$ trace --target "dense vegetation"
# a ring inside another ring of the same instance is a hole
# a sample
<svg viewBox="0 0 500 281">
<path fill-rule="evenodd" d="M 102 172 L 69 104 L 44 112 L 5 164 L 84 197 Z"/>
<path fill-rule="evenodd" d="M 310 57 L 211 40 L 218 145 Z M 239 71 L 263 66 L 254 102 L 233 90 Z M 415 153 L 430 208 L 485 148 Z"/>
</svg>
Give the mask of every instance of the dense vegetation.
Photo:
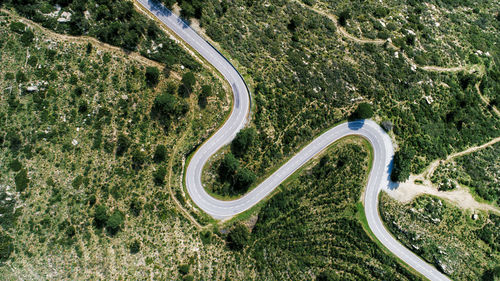
<svg viewBox="0 0 500 281">
<path fill-rule="evenodd" d="M 497 273 L 500 262 L 500 218 L 497 214 L 478 211 L 474 212 L 457 208 L 442 200 L 429 196 L 418 197 L 408 204 L 399 203 L 382 192 L 380 204 L 381 212 L 384 222 L 399 241 L 454 280 L 494 280 L 493 276 Z"/>
<path fill-rule="evenodd" d="M 154 60 L 164 63 L 167 70 L 172 68 L 174 64 L 181 64 L 193 70 L 200 70 L 200 65 L 161 30 L 154 21 L 149 19 L 135 10 L 133 2 L 125 0 L 94 0 L 90 1 L 82 0 L 6 0 L 4 6 L 15 8 L 20 14 L 41 24 L 45 27 L 61 33 L 67 33 L 73 35 L 87 35 L 95 37 L 104 42 L 132 51 L 138 51 L 145 56 Z M 69 18 L 63 16 L 63 13 L 70 13 Z M 55 5 L 60 5 L 57 9 Z"/>
<path fill-rule="evenodd" d="M 497 135 L 500 123 L 491 106 L 484 103 L 475 88 L 478 84 L 484 96 L 492 103 L 496 101 L 500 66 L 498 48 L 493 47 L 500 27 L 493 1 L 482 1 L 480 11 L 470 11 L 468 1 L 457 4 L 410 1 L 384 3 L 369 1 L 308 1 L 312 6 L 337 16 L 348 10 L 344 16 L 346 29 L 357 37 L 369 36 L 354 31 L 358 29 L 365 30 L 364 26 L 375 26 L 388 36 L 395 45 L 358 43 L 344 38 L 339 34 L 337 22 L 293 1 L 274 0 L 265 5 L 258 1 L 226 1 L 206 0 L 200 22 L 206 33 L 239 64 L 239 69 L 252 78 L 253 94 L 255 106 L 252 122 L 257 131 L 254 143 L 244 157 L 245 165 L 260 178 L 293 154 L 302 146 L 323 130 L 349 117 L 359 104 L 370 103 L 376 120 L 390 122 L 398 147 L 393 180 L 404 181 L 410 173 L 418 173 L 432 161 L 470 146 L 484 143 Z M 476 68 L 453 72 L 428 71 L 414 66 L 404 56 L 419 64 L 449 66 L 478 64 Z M 443 48 L 453 43 L 458 35 L 461 43 L 450 49 Z M 433 20 L 425 20 L 424 15 L 432 15 Z M 436 21 L 448 28 L 436 27 Z M 438 13 L 449 15 L 450 19 Z"/>
<path fill-rule="evenodd" d="M 173 148 L 180 143 L 181 135 L 196 128 L 197 133 L 188 133 L 198 140 L 213 131 L 213 124 L 221 123 L 228 109 L 221 100 L 225 93 L 219 80 L 205 70 L 194 72 L 179 66 L 173 66 L 174 75 L 167 79 L 160 64 L 99 44 L 92 39 L 62 38 L 23 19 L 25 23 L 13 13 L 0 12 L 0 90 L 0 164 L 0 201 L 0 274 L 2 280 L 37 279 L 41 276 L 51 276 L 56 279 L 118 279 L 128 273 L 128 279 L 142 279 L 150 275 L 145 272 L 157 266 L 150 262 L 158 251 L 165 257 L 180 257 L 162 261 L 162 272 L 155 276 L 160 279 L 167 279 L 178 274 L 177 265 L 187 262 L 199 238 L 198 232 L 175 208 L 167 186 L 167 173 L 173 154 Z M 184 83 L 180 77 L 186 73 L 192 73 L 190 97 L 180 96 L 178 90 Z M 198 104 L 197 98 L 208 85 L 212 90 L 204 93 L 206 103 L 203 110 Z M 230 260 L 231 256 L 216 250 L 213 255 Z M 173 102 L 163 98 L 166 94 L 173 97 Z M 186 141 L 185 146 L 189 147 L 193 144 Z"/>
<path fill-rule="evenodd" d="M 254 259 L 259 273 L 257 279 L 302 280 L 317 276 L 319 281 L 328 276 L 339 278 L 334 280 L 401 280 L 416 278 L 391 257 L 387 256 L 366 233 L 360 221 L 359 201 L 367 172 L 368 158 L 367 143 L 355 138 L 348 138 L 333 146 L 320 160 L 301 172 L 299 176 L 281 187 L 281 191 L 269 200 L 258 214 L 258 219 L 252 233 L 246 253 Z"/>
<path fill-rule="evenodd" d="M 495 202 L 498 207 L 500 204 L 500 144 L 496 143 L 490 147 L 485 148 L 467 155 L 455 158 L 451 161 L 439 166 L 434 173 L 431 179 L 433 183 L 437 184 L 440 190 L 450 190 L 456 188 L 457 183 L 471 188 L 474 193 L 485 200 Z"/>
</svg>

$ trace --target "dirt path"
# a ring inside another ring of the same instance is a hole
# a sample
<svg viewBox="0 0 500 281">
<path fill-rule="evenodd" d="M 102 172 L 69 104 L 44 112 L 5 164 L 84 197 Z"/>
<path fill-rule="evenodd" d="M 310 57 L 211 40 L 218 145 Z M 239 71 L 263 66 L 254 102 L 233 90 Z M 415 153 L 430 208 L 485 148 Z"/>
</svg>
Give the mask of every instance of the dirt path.
<svg viewBox="0 0 500 281">
<path fill-rule="evenodd" d="M 387 47 L 395 50 L 399 50 L 399 48 L 393 44 L 390 40 L 359 38 L 353 35 L 346 31 L 344 27 L 340 26 L 338 23 L 338 19 L 336 16 L 325 11 L 320 8 L 316 7 L 309 6 L 297 0 L 292 0 L 297 4 L 306 9 L 311 10 L 330 19 L 335 25 L 337 30 L 341 36 L 351 41 L 362 44 L 369 44 L 382 45 L 386 44 Z M 451 67 L 427 66 L 418 65 L 410 58 L 404 53 L 400 54 L 408 61 L 410 65 L 414 66 L 415 68 L 419 68 L 426 71 L 447 72 L 454 72 L 465 71 L 468 69 L 472 70 L 477 68 L 478 66 L 474 65 L 470 67 L 463 66 Z"/>
<path fill-rule="evenodd" d="M 468 209 L 490 211 L 495 212 L 500 214 L 500 208 L 490 205 L 490 204 L 478 202 L 471 194 L 468 188 L 458 186 L 455 190 L 449 191 L 440 191 L 432 185 L 428 185 L 425 181 L 423 184 L 416 184 L 415 181 L 418 176 L 410 176 L 410 179 L 403 183 L 401 183 L 397 189 L 388 191 L 386 192 L 393 198 L 404 203 L 408 203 L 416 197 L 425 194 L 433 195 L 449 201 L 463 209 Z"/>
<path fill-rule="evenodd" d="M 457 157 L 463 156 L 490 146 L 496 143 L 500 142 L 500 136 L 484 144 L 466 149 L 466 150 L 449 155 L 445 160 L 437 160 L 431 163 L 424 172 L 418 175 L 411 175 L 409 179 L 401 184 L 395 189 L 388 191 L 388 194 L 395 199 L 401 202 L 407 203 L 419 195 L 426 194 L 434 195 L 452 202 L 464 209 L 476 209 L 496 212 L 500 214 L 500 208 L 486 203 L 478 202 L 471 194 L 468 188 L 459 185 L 455 190 L 449 191 L 439 191 L 436 186 L 434 186 L 430 179 L 439 165 L 446 163 Z"/>
<path fill-rule="evenodd" d="M 58 39 L 62 41 L 76 43 L 81 44 L 90 43 L 100 48 L 127 58 L 132 59 L 140 63 L 150 66 L 159 67 L 157 68 L 163 69 L 164 65 L 158 62 L 149 59 L 143 56 L 136 52 L 126 51 L 119 47 L 114 46 L 100 41 L 95 38 L 87 36 L 73 36 L 54 32 L 28 19 L 21 17 L 17 15 L 13 12 L 5 9 L 0 9 L 0 11 L 6 13 L 13 18 L 18 21 L 23 23 L 32 28 L 52 38 Z M 180 80 L 181 78 L 179 74 L 174 72 L 171 72 L 172 77 Z"/>
</svg>

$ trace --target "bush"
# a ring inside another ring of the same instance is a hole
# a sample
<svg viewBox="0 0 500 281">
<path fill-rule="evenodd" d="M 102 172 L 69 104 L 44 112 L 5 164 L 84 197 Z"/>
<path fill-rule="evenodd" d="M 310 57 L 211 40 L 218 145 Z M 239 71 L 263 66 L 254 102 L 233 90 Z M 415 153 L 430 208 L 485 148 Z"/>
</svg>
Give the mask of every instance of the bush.
<svg viewBox="0 0 500 281">
<path fill-rule="evenodd" d="M 130 245 L 129 247 L 130 251 L 131 254 L 135 254 L 139 252 L 140 250 L 141 245 L 139 241 L 138 240 L 134 240 Z"/>
<path fill-rule="evenodd" d="M 156 185 L 160 186 L 164 184 L 164 180 L 166 175 L 166 171 L 165 167 L 161 166 L 162 167 L 159 167 L 157 171 L 153 173 L 153 180 Z"/>
<path fill-rule="evenodd" d="M 231 146 L 231 150 L 233 154 L 237 157 L 241 157 L 246 153 L 248 149 L 252 144 L 256 134 L 256 132 L 254 128 L 245 128 L 240 131 L 237 134 L 234 140 L 232 141 Z"/>
<path fill-rule="evenodd" d="M 28 178 L 26 169 L 22 169 L 15 177 L 16 191 L 21 192 L 23 192 L 28 186 L 29 182 L 29 178 Z"/>
<path fill-rule="evenodd" d="M 237 223 L 234 228 L 230 231 L 227 237 L 227 240 L 229 248 L 233 250 L 239 251 L 243 249 L 247 244 L 249 240 L 250 236 L 250 233 L 247 227 L 240 223 Z"/>
<path fill-rule="evenodd" d="M 370 104 L 366 103 L 360 103 L 357 108 L 353 113 L 350 118 L 351 120 L 362 119 L 368 119 L 372 117 L 374 113 L 372 108 Z"/>
<path fill-rule="evenodd" d="M 22 165 L 20 161 L 17 159 L 15 159 L 10 162 L 9 166 L 12 171 L 17 172 L 21 170 L 22 169 Z"/>
<path fill-rule="evenodd" d="M 94 223 L 97 228 L 101 228 L 105 226 L 107 222 L 108 219 L 107 210 L 106 206 L 101 205 L 97 205 L 95 208 L 94 217 Z"/>
<path fill-rule="evenodd" d="M 178 269 L 181 274 L 186 275 L 188 273 L 189 273 L 190 266 L 187 264 L 183 264 L 181 265 L 180 265 Z"/>
<path fill-rule="evenodd" d="M 244 167 L 240 169 L 239 169 L 237 173 L 234 178 L 234 188 L 235 188 L 237 192 L 245 192 L 248 188 L 256 179 L 256 177 L 254 173 L 248 169 Z"/>
<path fill-rule="evenodd" d="M 26 26 L 24 23 L 18 22 L 12 22 L 9 26 L 11 30 L 12 31 L 17 33 L 20 34 L 24 33 Z"/>
<path fill-rule="evenodd" d="M 154 154 L 153 159 L 156 163 L 160 163 L 164 161 L 165 161 L 166 157 L 167 150 L 165 146 L 163 145 L 158 145 L 155 150 Z"/>
<path fill-rule="evenodd" d="M 20 42 L 25 46 L 29 46 L 32 42 L 34 38 L 34 33 L 29 29 L 27 29 L 22 35 L 20 39 Z"/>
<path fill-rule="evenodd" d="M 154 87 L 158 84 L 160 72 L 159 72 L 158 68 L 154 67 L 147 67 L 146 70 L 145 74 L 145 78 L 146 84 L 150 87 Z"/>
<path fill-rule="evenodd" d="M 330 270 L 325 270 L 318 275 L 316 279 L 318 281 L 332 281 L 341 280 L 340 278 L 334 271 Z"/>
<path fill-rule="evenodd" d="M 201 89 L 201 92 L 199 96 L 198 97 L 198 105 L 203 109 L 206 107 L 207 103 L 207 99 L 212 93 L 212 89 L 210 85 L 203 85 Z"/>
<path fill-rule="evenodd" d="M 141 169 L 146 161 L 146 154 L 142 151 L 139 149 L 137 148 L 133 150 L 132 157 L 132 166 L 134 170 L 138 170 Z"/>
<path fill-rule="evenodd" d="M 195 83 L 196 85 L 196 80 L 194 74 L 191 72 L 186 72 L 182 77 L 181 83 L 182 81 L 182 83 L 178 90 L 180 96 L 187 97 L 192 93 Z"/>
<path fill-rule="evenodd" d="M 123 134 L 121 134 L 118 136 L 116 152 L 116 156 L 122 156 L 127 152 L 129 145 L 129 140 L 127 136 Z"/>
<path fill-rule="evenodd" d="M 8 260 L 13 250 L 12 239 L 8 235 L 1 233 L 0 234 L 0 264 Z"/>
<path fill-rule="evenodd" d="M 143 205 L 141 201 L 140 201 L 135 194 L 130 204 L 130 210 L 133 215 L 137 217 L 138 215 L 139 217 L 141 210 L 142 212 L 142 205 Z"/>
<path fill-rule="evenodd" d="M 226 180 L 230 180 L 236 172 L 238 170 L 239 164 L 238 160 L 236 159 L 232 153 L 227 153 L 221 163 L 218 170 L 220 178 L 225 181 Z"/>
<path fill-rule="evenodd" d="M 106 228 L 109 233 L 113 236 L 122 228 L 124 221 L 124 217 L 122 213 L 118 210 L 115 210 L 111 216 L 108 219 L 106 223 Z"/>
</svg>

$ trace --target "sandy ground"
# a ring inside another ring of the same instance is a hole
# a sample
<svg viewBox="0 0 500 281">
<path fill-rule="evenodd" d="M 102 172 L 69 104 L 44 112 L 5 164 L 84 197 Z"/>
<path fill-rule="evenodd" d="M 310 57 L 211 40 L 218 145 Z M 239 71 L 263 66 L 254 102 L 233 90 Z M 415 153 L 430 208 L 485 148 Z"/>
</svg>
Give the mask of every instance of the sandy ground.
<svg viewBox="0 0 500 281">
<path fill-rule="evenodd" d="M 415 180 L 419 177 L 412 175 L 409 180 L 401 184 L 395 189 L 386 192 L 393 198 L 401 202 L 406 203 L 410 202 L 411 200 L 420 195 L 425 194 L 433 195 L 449 201 L 461 208 L 465 209 L 482 210 L 500 213 L 500 209 L 489 204 L 478 202 L 471 194 L 468 189 L 461 186 L 458 186 L 455 190 L 449 191 L 440 191 L 427 180 L 420 184 L 415 183 Z"/>
<path fill-rule="evenodd" d="M 428 194 L 437 196 L 443 199 L 446 199 L 464 209 L 485 210 L 500 213 L 500 208 L 486 203 L 478 202 L 471 194 L 468 188 L 459 185 L 455 190 L 449 191 L 439 191 L 429 180 L 438 166 L 447 162 L 453 159 L 490 146 L 500 141 L 500 137 L 497 137 L 489 142 L 479 146 L 472 147 L 463 151 L 449 155 L 445 160 L 437 160 L 431 163 L 423 173 L 418 175 L 411 175 L 407 181 L 399 184 L 397 188 L 387 191 L 388 194 L 393 198 L 401 202 L 406 203 L 410 201 L 420 194 Z"/>
</svg>

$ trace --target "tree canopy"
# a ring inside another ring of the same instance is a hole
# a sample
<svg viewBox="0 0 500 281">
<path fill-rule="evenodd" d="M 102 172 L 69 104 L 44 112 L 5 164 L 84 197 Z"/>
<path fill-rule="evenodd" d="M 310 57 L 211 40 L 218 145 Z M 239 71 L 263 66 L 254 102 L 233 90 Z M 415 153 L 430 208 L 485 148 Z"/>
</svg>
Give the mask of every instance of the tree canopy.
<svg viewBox="0 0 500 281">
<path fill-rule="evenodd" d="M 247 227 L 240 223 L 237 223 L 234 227 L 229 233 L 227 237 L 228 247 L 233 250 L 239 251 L 243 249 L 247 244 L 250 237 L 250 233 Z"/>
<path fill-rule="evenodd" d="M 256 132 L 254 128 L 245 128 L 240 131 L 237 134 L 234 140 L 232 141 L 231 146 L 231 150 L 233 154 L 237 157 L 241 157 L 246 153 L 248 149 L 252 144 L 256 134 Z"/>
</svg>

